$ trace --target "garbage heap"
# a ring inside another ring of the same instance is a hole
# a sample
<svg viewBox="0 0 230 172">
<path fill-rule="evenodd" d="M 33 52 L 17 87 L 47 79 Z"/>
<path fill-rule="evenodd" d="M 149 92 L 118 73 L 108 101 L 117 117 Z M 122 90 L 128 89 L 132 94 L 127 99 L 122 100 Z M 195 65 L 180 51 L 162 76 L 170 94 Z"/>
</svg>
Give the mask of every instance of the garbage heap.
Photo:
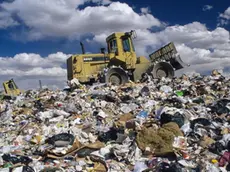
<svg viewBox="0 0 230 172">
<path fill-rule="evenodd" d="M 85 86 L 78 83 L 70 90 L 59 90 L 53 91 L 45 89 L 39 91 L 30 90 L 13 100 L 2 99 L 0 105 L 0 171 L 34 172 L 43 171 L 87 171 L 102 172 L 106 171 L 113 172 L 138 172 L 145 171 L 172 172 L 229 171 L 230 167 L 230 104 L 229 93 L 230 81 L 214 70 L 210 76 L 203 76 L 196 74 L 191 76 L 183 75 L 177 78 L 169 79 L 164 78 L 160 80 L 148 79 L 143 83 L 130 83 L 120 86 L 105 84 L 99 84 L 91 86 Z"/>
</svg>

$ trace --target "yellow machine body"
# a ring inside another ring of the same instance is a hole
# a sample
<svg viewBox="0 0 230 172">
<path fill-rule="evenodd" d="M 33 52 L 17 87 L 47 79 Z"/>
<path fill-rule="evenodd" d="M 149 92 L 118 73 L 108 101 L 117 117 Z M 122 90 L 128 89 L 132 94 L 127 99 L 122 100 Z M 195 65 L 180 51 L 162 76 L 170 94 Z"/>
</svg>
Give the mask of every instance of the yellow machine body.
<svg viewBox="0 0 230 172">
<path fill-rule="evenodd" d="M 17 86 L 13 79 L 10 79 L 10 80 L 3 82 L 3 87 L 6 95 L 11 96 L 17 96 L 22 93 L 21 92 L 21 91 Z"/>
<path fill-rule="evenodd" d="M 170 43 L 155 52 L 149 55 L 149 59 L 143 56 L 137 57 L 133 43 L 133 39 L 136 36 L 134 31 L 129 32 L 117 32 L 110 35 L 106 38 L 107 48 L 108 52 L 106 53 L 102 51 L 100 54 L 85 54 L 81 54 L 73 55 L 67 59 L 67 76 L 69 80 L 76 78 L 82 83 L 93 82 L 98 81 L 101 73 L 106 72 L 103 70 L 108 70 L 106 76 L 105 82 L 113 82 L 121 84 L 128 81 L 127 77 L 131 80 L 135 81 L 140 80 L 143 74 L 147 72 L 152 74 L 155 77 L 159 77 L 166 76 L 172 77 L 174 74 L 174 70 L 180 69 L 184 67 L 183 63 L 179 57 L 174 54 L 178 54 L 175 47 L 173 43 Z M 161 61 L 164 60 L 164 62 Z"/>
</svg>

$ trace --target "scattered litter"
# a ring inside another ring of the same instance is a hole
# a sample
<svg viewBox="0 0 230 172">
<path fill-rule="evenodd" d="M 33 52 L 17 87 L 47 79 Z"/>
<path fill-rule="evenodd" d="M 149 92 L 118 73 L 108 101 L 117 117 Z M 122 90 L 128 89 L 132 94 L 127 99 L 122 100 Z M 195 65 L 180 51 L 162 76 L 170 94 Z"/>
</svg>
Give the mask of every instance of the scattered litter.
<svg viewBox="0 0 230 172">
<path fill-rule="evenodd" d="M 8 171 L 22 172 L 49 171 L 105 171 L 111 172 L 118 171 L 134 172 L 149 171 L 230 171 L 230 165 L 230 81 L 225 78 L 218 72 L 214 70 L 210 76 L 202 76 L 198 74 L 190 76 L 183 75 L 172 80 L 164 78 L 156 81 L 149 76 L 147 81 L 142 83 L 130 83 L 120 86 L 105 84 L 87 86 L 80 84 L 76 78 L 68 83 L 70 89 L 52 91 L 48 89 L 32 90 L 24 93 L 12 100 L 0 99 L 0 162 L 1 172 Z"/>
</svg>

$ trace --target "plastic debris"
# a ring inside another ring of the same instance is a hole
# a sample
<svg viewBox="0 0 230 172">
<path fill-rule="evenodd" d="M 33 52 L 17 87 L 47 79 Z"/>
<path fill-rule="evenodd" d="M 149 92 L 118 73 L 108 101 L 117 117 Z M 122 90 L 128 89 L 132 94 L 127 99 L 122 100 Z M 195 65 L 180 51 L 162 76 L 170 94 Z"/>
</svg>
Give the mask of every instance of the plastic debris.
<svg viewBox="0 0 230 172">
<path fill-rule="evenodd" d="M 187 171 L 230 171 L 230 80 L 224 77 L 217 71 L 213 71 L 210 76 L 203 76 L 196 74 L 190 76 L 184 75 L 173 80 L 165 78 L 158 80 L 147 76 L 147 80 L 142 83 L 129 83 L 119 86 L 107 84 L 81 85 L 77 79 L 68 82 L 69 86 L 62 90 L 53 91 L 48 89 L 32 90 L 23 93 L 14 100 L 0 99 L 0 171 L 16 171 L 20 172 L 47 171 L 106 171 L 110 172 L 119 171 L 133 172 L 148 171 L 174 171 L 178 172 Z"/>
</svg>

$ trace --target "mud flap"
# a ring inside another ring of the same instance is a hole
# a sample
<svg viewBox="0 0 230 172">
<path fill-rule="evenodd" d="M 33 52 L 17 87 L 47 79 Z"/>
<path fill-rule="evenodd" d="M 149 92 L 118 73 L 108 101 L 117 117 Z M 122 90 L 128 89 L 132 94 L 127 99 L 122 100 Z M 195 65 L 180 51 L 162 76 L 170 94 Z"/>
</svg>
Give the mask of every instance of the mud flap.
<svg viewBox="0 0 230 172">
<path fill-rule="evenodd" d="M 129 78 L 127 74 L 122 68 L 116 67 L 114 68 L 109 69 L 109 70 L 106 75 L 106 83 L 111 83 L 117 85 L 124 84 L 128 82 L 129 80 Z"/>
<path fill-rule="evenodd" d="M 151 72 L 154 78 L 161 78 L 163 77 L 168 78 L 172 78 L 174 77 L 174 73 L 175 73 L 173 68 L 172 65 L 168 64 L 170 63 L 162 62 L 160 62 L 156 64 L 153 68 L 152 72 Z"/>
</svg>

